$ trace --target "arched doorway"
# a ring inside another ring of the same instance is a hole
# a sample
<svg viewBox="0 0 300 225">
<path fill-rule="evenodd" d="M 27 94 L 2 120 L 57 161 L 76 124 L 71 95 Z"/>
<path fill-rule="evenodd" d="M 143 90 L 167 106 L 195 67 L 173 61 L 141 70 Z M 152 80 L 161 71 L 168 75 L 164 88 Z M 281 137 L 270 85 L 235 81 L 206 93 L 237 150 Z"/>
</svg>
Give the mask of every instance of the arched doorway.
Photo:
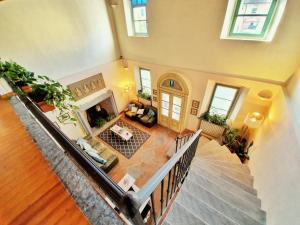
<svg viewBox="0 0 300 225">
<path fill-rule="evenodd" d="M 158 121 L 161 125 L 171 129 L 177 132 L 181 132 L 183 130 L 185 121 L 188 94 L 189 94 L 188 88 L 185 82 L 181 76 L 177 74 L 173 73 L 168 73 L 161 76 L 158 81 Z"/>
</svg>

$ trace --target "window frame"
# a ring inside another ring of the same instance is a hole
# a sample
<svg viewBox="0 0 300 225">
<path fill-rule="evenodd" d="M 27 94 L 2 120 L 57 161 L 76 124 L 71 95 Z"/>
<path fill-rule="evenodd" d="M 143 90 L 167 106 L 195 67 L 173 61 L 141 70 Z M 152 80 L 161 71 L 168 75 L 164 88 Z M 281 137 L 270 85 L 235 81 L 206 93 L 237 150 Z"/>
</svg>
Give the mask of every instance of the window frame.
<svg viewBox="0 0 300 225">
<path fill-rule="evenodd" d="M 139 36 L 143 37 L 148 36 L 148 19 L 147 4 L 142 4 L 135 6 L 133 6 L 131 0 L 130 1 L 131 15 L 132 25 L 134 36 Z M 146 16 L 146 20 L 135 20 L 134 15 L 134 8 L 138 8 L 140 7 L 145 7 Z M 147 32 L 146 33 L 142 33 L 136 32 L 135 23 L 135 21 L 146 21 L 146 28 Z"/>
<path fill-rule="evenodd" d="M 219 86 L 235 89 L 237 90 L 234 97 L 233 101 L 232 101 L 227 113 L 225 116 L 226 119 L 230 116 L 236 103 L 237 102 L 240 90 L 240 88 L 235 86 L 234 86 L 220 83 L 216 83 L 214 87 L 208 108 L 207 112 L 209 113 L 211 109 L 211 107 L 215 94 L 217 87 Z"/>
<path fill-rule="evenodd" d="M 143 93 L 143 88 L 144 84 L 143 86 L 141 71 L 144 70 L 149 71 L 150 75 L 150 96 L 152 96 L 152 85 L 151 74 L 151 70 L 146 68 L 140 67 L 139 68 L 139 75 L 140 85 L 142 93 Z"/>
<path fill-rule="evenodd" d="M 235 6 L 234 13 L 232 18 L 229 32 L 229 36 L 232 37 L 261 37 L 261 38 L 265 36 L 267 31 L 269 30 L 271 23 L 272 20 L 276 12 L 279 0 L 272 0 L 272 2 L 268 13 L 266 14 L 239 14 L 239 10 L 241 5 L 242 0 L 237 0 L 237 2 Z M 266 21 L 265 19 L 264 25 L 260 34 L 254 34 L 238 33 L 234 33 L 233 31 L 235 27 L 237 19 L 240 16 L 262 16 L 266 16 Z"/>
</svg>

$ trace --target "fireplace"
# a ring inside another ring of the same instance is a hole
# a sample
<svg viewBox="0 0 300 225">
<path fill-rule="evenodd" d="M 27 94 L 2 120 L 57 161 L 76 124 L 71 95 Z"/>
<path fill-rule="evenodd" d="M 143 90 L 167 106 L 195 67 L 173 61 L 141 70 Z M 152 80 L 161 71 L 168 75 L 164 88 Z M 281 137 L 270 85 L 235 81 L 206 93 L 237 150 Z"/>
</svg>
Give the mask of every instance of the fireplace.
<svg viewBox="0 0 300 225">
<path fill-rule="evenodd" d="M 118 112 L 112 90 L 104 90 L 79 100 L 79 109 L 76 113 L 84 129 L 88 135 L 94 136 L 99 129 L 106 123 L 117 116 Z"/>
</svg>

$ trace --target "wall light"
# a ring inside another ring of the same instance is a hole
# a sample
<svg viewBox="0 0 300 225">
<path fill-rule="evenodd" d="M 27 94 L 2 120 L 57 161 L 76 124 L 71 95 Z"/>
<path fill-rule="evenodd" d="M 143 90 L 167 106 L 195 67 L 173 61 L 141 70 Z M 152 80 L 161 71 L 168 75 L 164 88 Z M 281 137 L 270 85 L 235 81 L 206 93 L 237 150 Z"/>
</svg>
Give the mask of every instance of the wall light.
<svg viewBox="0 0 300 225">
<path fill-rule="evenodd" d="M 253 113 L 248 113 L 244 121 L 244 124 L 248 126 L 250 128 L 255 129 L 259 127 L 262 123 L 264 119 L 264 117 L 261 113 L 257 112 L 251 112 Z"/>
</svg>

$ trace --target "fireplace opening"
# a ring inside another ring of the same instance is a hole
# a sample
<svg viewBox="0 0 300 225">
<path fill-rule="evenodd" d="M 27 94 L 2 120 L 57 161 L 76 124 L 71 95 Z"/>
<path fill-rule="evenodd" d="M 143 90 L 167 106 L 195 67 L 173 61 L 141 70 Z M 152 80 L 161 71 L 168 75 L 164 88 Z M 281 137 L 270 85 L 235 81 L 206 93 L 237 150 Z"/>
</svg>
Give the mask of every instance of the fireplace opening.
<svg viewBox="0 0 300 225">
<path fill-rule="evenodd" d="M 91 128 L 99 128 L 116 117 L 113 106 L 112 105 L 111 100 L 110 98 L 100 102 L 86 110 L 87 119 Z"/>
</svg>

